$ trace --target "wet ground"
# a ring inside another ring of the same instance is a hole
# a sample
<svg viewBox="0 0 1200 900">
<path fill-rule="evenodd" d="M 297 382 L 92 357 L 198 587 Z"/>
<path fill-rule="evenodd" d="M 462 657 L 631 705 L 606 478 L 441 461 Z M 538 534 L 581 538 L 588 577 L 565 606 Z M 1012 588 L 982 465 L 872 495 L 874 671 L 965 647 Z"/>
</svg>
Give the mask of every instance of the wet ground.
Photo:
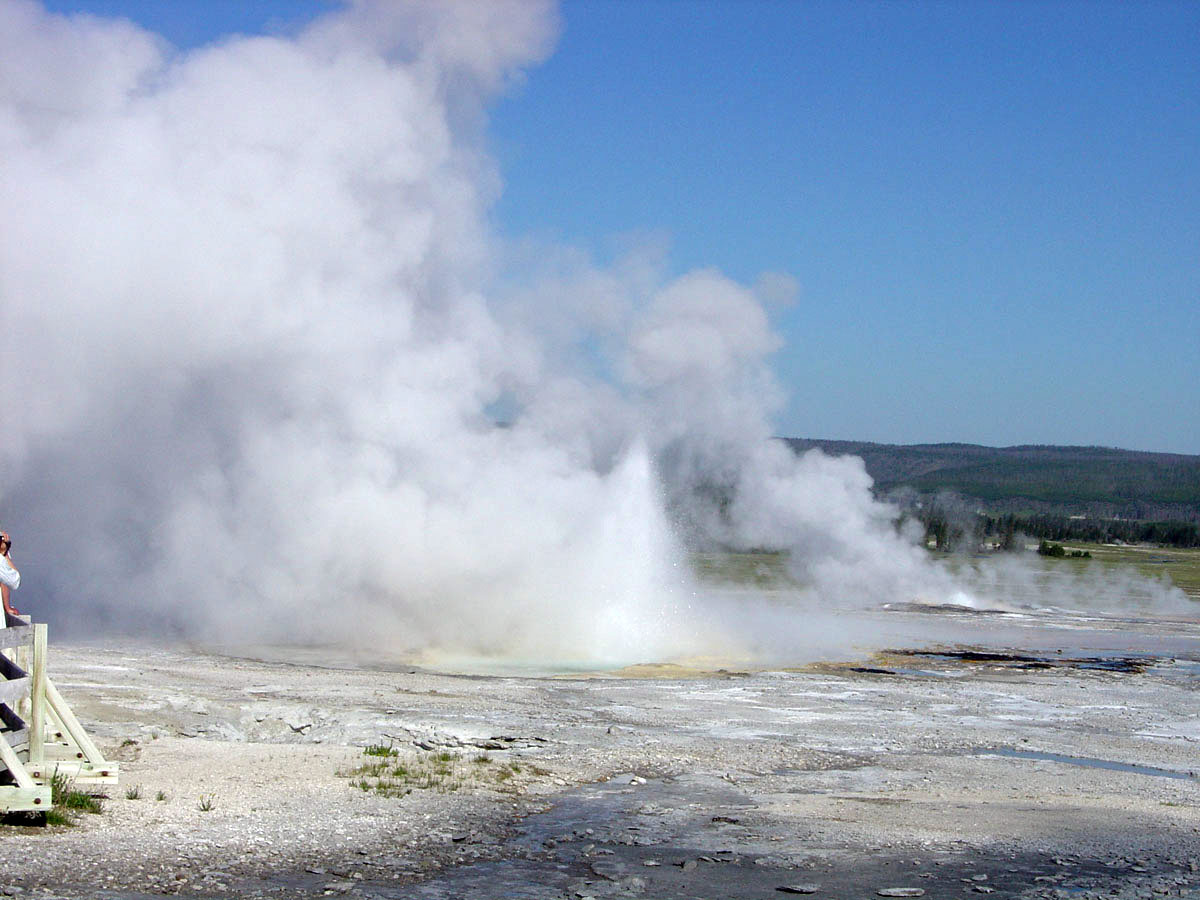
<svg viewBox="0 0 1200 900">
<path fill-rule="evenodd" d="M 10 839 L 0 846 L 0 884 L 38 896 L 89 897 L 200 896 L 440 898 L 715 898 L 920 896 L 1066 898 L 1200 896 L 1200 624 L 1179 619 L 977 613 L 905 608 L 876 614 L 898 640 L 890 649 L 852 659 L 767 668 L 652 666 L 590 676 L 453 675 L 412 667 L 249 659 L 167 649 L 71 647 L 56 649 L 55 675 L 108 746 L 134 743 L 121 777 L 152 791 L 169 776 L 171 796 L 202 788 L 222 798 L 215 812 L 110 799 L 105 815 L 74 834 Z M 357 791 L 339 772 L 361 747 L 385 739 L 407 748 L 452 748 L 521 764 L 519 784 L 381 797 Z M 921 630 L 939 640 L 912 643 Z M 299 797 L 288 806 L 279 786 Z"/>
<path fill-rule="evenodd" d="M 638 782 L 635 776 L 620 776 L 609 783 L 572 792 L 549 811 L 526 820 L 510 843 L 508 860 L 454 869 L 419 886 L 380 895 L 438 898 L 500 896 L 530 898 L 643 896 L 684 900 L 697 897 L 754 898 L 807 894 L 826 896 L 873 896 L 882 891 L 901 896 L 955 897 L 982 894 L 1039 896 L 1078 895 L 1119 889 L 1178 893 L 1199 879 L 1185 857 L 1088 859 L 962 845 L 909 853 L 890 847 L 860 848 L 764 815 L 752 795 L 718 779 L 689 777 Z"/>
</svg>

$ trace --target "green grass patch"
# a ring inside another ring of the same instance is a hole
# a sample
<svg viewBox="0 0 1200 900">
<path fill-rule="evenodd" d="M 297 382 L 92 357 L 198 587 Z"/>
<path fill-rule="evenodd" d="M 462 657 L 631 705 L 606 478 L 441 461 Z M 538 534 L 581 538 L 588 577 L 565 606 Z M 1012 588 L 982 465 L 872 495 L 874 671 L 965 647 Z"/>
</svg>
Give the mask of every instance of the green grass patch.
<svg viewBox="0 0 1200 900">
<path fill-rule="evenodd" d="M 64 810 L 57 808 L 51 808 L 45 812 L 44 817 L 45 824 L 48 826 L 70 826 L 75 824 L 73 818 Z"/>
<path fill-rule="evenodd" d="M 69 825 L 74 823 L 74 814 L 80 813 L 99 814 L 103 812 L 103 798 L 86 793 L 75 789 L 74 780 L 65 774 L 55 772 L 51 778 L 51 809 L 46 812 L 46 824 Z"/>
<path fill-rule="evenodd" d="M 384 757 L 396 757 L 400 753 L 390 743 L 386 745 L 382 744 L 371 744 L 366 746 L 363 750 L 363 754 L 367 756 Z"/>
<path fill-rule="evenodd" d="M 1193 601 L 1200 601 L 1200 548 L 1167 548 L 1120 546 L 1066 542 L 1066 546 L 1085 550 L 1091 553 L 1092 557 L 1109 567 L 1130 566 L 1143 575 L 1153 578 L 1165 577 L 1178 587 Z"/>
<path fill-rule="evenodd" d="M 461 754 L 450 751 L 416 752 L 405 755 L 403 759 L 378 760 L 364 750 L 365 761 L 349 769 L 337 771 L 338 776 L 348 778 L 352 787 L 365 792 L 387 797 L 403 797 L 415 791 L 431 791 L 441 793 L 455 792 L 469 786 L 510 792 L 515 789 L 510 780 L 522 770 L 517 763 L 495 764 L 490 756 L 481 753 L 467 760 Z M 398 751 L 388 757 L 400 755 Z"/>
<path fill-rule="evenodd" d="M 794 581 L 787 569 L 787 554 L 776 552 L 718 552 L 691 553 L 690 560 L 692 568 L 698 578 L 706 582 L 743 584 L 766 588 L 788 585 Z"/>
<path fill-rule="evenodd" d="M 1118 577 L 1122 568 L 1132 568 L 1140 574 L 1155 579 L 1166 579 L 1182 590 L 1189 599 L 1200 602 L 1200 548 L 1184 548 L 1145 546 L 1124 546 L 1067 540 L 1060 542 L 1064 555 L 1060 558 L 1040 556 L 1032 552 L 1019 554 L 1024 560 L 1032 559 L 1045 566 L 1076 568 L 1082 573 L 1085 567 L 1098 563 Z M 798 585 L 786 570 L 786 554 L 761 553 L 711 552 L 691 554 L 692 566 L 698 577 L 705 581 L 762 587 Z M 931 556 L 953 572 L 975 565 L 975 560 L 967 557 L 931 552 Z M 1017 601 L 1037 598 L 1015 597 Z"/>
</svg>

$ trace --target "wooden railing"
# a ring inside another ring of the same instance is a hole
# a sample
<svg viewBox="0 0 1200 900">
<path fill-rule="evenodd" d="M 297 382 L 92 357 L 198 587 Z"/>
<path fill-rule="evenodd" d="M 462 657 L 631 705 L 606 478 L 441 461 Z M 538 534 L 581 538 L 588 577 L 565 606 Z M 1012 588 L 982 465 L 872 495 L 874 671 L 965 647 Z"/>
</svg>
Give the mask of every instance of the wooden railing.
<svg viewBox="0 0 1200 900">
<path fill-rule="evenodd" d="M 0 812 L 49 809 L 51 802 L 51 782 L 56 773 L 82 785 L 117 783 L 118 774 L 117 763 L 105 759 L 47 675 L 47 625 L 30 623 L 29 617 L 6 615 L 6 628 L 0 630 Z"/>
</svg>

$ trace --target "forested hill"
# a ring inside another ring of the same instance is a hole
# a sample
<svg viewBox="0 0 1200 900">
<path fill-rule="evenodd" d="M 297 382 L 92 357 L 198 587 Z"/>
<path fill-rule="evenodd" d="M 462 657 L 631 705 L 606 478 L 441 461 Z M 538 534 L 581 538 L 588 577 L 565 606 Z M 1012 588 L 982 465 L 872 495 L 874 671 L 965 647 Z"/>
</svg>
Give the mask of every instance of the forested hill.
<svg viewBox="0 0 1200 900">
<path fill-rule="evenodd" d="M 798 453 L 815 447 L 834 455 L 852 454 L 862 458 L 879 494 L 888 495 L 907 488 L 924 495 L 951 492 L 981 501 L 980 505 L 992 512 L 1047 513 L 1150 519 L 1200 520 L 1200 456 L 1132 451 L 1101 447 L 1025 446 L 995 448 L 966 444 L 894 445 L 860 442 L 786 438 L 787 443 Z"/>
</svg>

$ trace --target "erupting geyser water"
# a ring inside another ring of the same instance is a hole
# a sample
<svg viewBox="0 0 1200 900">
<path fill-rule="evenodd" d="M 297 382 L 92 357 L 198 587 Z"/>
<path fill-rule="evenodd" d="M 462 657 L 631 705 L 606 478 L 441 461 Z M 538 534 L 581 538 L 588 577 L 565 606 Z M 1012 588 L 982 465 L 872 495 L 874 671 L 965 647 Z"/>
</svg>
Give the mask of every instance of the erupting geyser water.
<svg viewBox="0 0 1200 900">
<path fill-rule="evenodd" d="M 671 530 L 664 511 L 662 494 L 645 444 L 638 441 L 609 477 L 612 490 L 598 522 L 599 530 L 589 548 L 590 557 L 581 569 L 598 594 L 586 607 L 594 621 L 583 632 L 593 634 L 591 647 L 585 648 L 588 659 L 623 663 L 667 658 L 692 644 L 698 611 L 691 608 L 692 583 L 683 551 Z"/>
</svg>

